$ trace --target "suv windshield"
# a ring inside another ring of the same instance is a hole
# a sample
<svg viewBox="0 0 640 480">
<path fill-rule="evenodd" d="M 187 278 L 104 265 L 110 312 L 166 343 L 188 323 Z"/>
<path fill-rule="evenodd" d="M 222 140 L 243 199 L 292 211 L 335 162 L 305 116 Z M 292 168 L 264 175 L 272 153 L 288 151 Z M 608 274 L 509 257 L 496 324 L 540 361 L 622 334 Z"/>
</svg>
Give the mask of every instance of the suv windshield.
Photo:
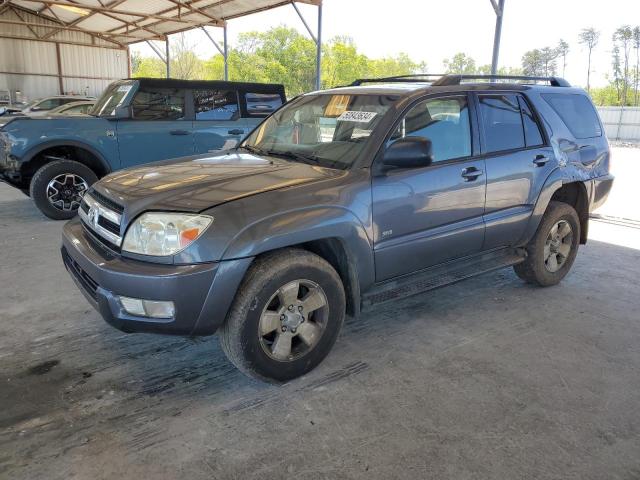
<svg viewBox="0 0 640 480">
<path fill-rule="evenodd" d="M 372 134 L 384 115 L 399 97 L 392 95 L 355 94 L 317 94 L 304 96 L 293 101 L 267 119 L 242 143 L 242 147 L 258 153 L 280 156 L 297 161 L 335 168 L 346 169 L 350 167 L 367 145 Z"/>
<path fill-rule="evenodd" d="M 115 108 L 119 106 L 122 102 L 133 86 L 134 82 L 130 81 L 128 82 L 117 82 L 110 85 L 96 102 L 93 108 L 88 113 L 94 116 L 112 116 L 115 112 Z"/>
</svg>

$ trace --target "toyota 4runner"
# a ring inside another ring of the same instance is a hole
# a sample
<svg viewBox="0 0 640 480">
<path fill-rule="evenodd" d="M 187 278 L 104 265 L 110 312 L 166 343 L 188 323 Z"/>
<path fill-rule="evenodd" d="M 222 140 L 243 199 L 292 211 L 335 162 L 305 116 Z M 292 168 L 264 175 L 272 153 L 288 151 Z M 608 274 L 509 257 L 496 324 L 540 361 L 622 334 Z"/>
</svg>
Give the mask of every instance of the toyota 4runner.
<svg viewBox="0 0 640 480">
<path fill-rule="evenodd" d="M 207 335 L 219 332 L 221 344 L 230 361 L 248 375 L 282 382 L 306 373 L 320 363 L 335 343 L 346 315 L 358 316 L 362 308 L 442 286 L 504 266 L 512 266 L 521 279 L 540 286 L 556 285 L 570 270 L 580 245 L 587 241 L 589 212 L 604 202 L 614 181 L 609 172 L 609 146 L 597 114 L 587 94 L 560 78 L 443 76 L 430 83 L 427 75 L 358 81 L 351 86 L 302 95 L 267 118 L 240 145 L 232 150 L 120 171 L 97 182 L 83 198 L 78 217 L 64 226 L 62 255 L 67 268 L 86 297 L 110 324 L 126 332 L 152 332 L 185 335 Z"/>
</svg>

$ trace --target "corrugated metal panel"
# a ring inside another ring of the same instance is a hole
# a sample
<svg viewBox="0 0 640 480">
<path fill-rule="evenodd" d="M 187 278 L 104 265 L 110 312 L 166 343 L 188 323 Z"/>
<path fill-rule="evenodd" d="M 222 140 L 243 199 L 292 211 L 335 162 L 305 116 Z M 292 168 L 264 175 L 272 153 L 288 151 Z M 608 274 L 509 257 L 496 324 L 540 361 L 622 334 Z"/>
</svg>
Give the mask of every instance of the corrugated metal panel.
<svg viewBox="0 0 640 480">
<path fill-rule="evenodd" d="M 60 49 L 61 53 L 62 71 L 64 75 L 72 76 L 91 77 L 98 77 L 112 79 L 119 79 L 127 77 L 128 71 L 128 61 L 126 51 L 121 50 L 105 49 L 61 44 Z"/>
<path fill-rule="evenodd" d="M 87 95 L 97 97 L 101 95 L 104 90 L 113 80 L 99 80 L 76 78 L 63 78 L 64 93 L 68 94 Z"/>
<path fill-rule="evenodd" d="M 20 92 L 24 99 L 28 101 L 47 96 L 59 94 L 59 85 L 57 77 L 53 77 L 22 75 L 0 74 L 0 89 L 9 89 L 12 95 L 12 99 L 16 97 L 16 93 Z"/>
<path fill-rule="evenodd" d="M 640 107 L 608 107 L 597 107 L 598 111 L 604 125 L 607 136 L 610 140 L 640 141 Z"/>
<path fill-rule="evenodd" d="M 57 66 L 55 44 L 51 43 L 0 38 L 0 72 L 25 73 L 57 74 Z"/>
</svg>

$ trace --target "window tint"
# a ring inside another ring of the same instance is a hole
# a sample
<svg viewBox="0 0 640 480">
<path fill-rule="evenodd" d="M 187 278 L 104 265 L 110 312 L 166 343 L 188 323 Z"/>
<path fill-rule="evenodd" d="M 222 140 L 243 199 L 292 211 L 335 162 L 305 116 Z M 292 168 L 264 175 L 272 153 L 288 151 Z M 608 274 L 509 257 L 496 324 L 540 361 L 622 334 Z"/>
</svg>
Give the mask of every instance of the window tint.
<svg viewBox="0 0 640 480">
<path fill-rule="evenodd" d="M 282 97 L 278 94 L 247 93 L 245 95 L 248 116 L 257 117 L 266 117 L 282 105 Z"/>
<path fill-rule="evenodd" d="M 34 105 L 34 107 L 38 110 L 49 110 L 61 105 L 60 100 L 58 99 L 48 99 L 40 102 Z"/>
<path fill-rule="evenodd" d="M 534 116 L 525 99 L 521 96 L 518 97 L 520 105 L 524 129 L 525 138 L 527 147 L 542 145 L 544 142 L 539 126 L 536 121 Z"/>
<path fill-rule="evenodd" d="M 183 118 L 185 105 L 184 96 L 184 91 L 176 89 L 151 89 L 141 88 L 136 94 L 132 102 L 133 118 L 137 120 L 177 120 Z"/>
<path fill-rule="evenodd" d="M 194 98 L 196 120 L 216 120 L 220 121 L 229 120 L 236 120 L 239 116 L 239 112 L 236 91 L 224 90 L 199 90 L 193 92 Z"/>
<path fill-rule="evenodd" d="M 479 95 L 480 109 L 484 128 L 485 146 L 487 152 L 494 152 L 513 149 L 525 148 L 525 141 L 522 122 L 518 100 L 516 95 Z"/>
<path fill-rule="evenodd" d="M 466 97 L 456 97 L 454 98 L 440 98 L 423 101 L 412 108 L 400 122 L 390 141 L 391 143 L 399 138 L 420 136 L 429 139 L 432 143 L 434 161 L 442 161 L 455 158 L 471 156 L 471 139 L 468 107 Z"/>
<path fill-rule="evenodd" d="M 580 139 L 602 136 L 602 130 L 595 110 L 591 102 L 585 95 L 575 94 L 543 94 L 542 96 L 553 109 L 557 113 L 574 136 Z"/>
</svg>

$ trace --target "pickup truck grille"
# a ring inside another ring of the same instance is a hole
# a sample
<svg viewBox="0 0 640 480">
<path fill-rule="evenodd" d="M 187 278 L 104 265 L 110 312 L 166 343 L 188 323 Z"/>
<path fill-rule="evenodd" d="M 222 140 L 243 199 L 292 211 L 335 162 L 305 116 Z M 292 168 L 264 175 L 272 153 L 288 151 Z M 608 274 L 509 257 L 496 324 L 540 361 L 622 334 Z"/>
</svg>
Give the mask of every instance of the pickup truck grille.
<svg viewBox="0 0 640 480">
<path fill-rule="evenodd" d="M 121 231 L 121 224 L 123 208 L 111 200 L 103 201 L 107 198 L 92 190 L 84 195 L 80 208 L 78 212 L 84 226 L 98 239 L 104 243 L 110 248 L 119 250 L 122 242 Z M 117 206 L 119 211 L 114 210 L 113 206 Z"/>
</svg>

